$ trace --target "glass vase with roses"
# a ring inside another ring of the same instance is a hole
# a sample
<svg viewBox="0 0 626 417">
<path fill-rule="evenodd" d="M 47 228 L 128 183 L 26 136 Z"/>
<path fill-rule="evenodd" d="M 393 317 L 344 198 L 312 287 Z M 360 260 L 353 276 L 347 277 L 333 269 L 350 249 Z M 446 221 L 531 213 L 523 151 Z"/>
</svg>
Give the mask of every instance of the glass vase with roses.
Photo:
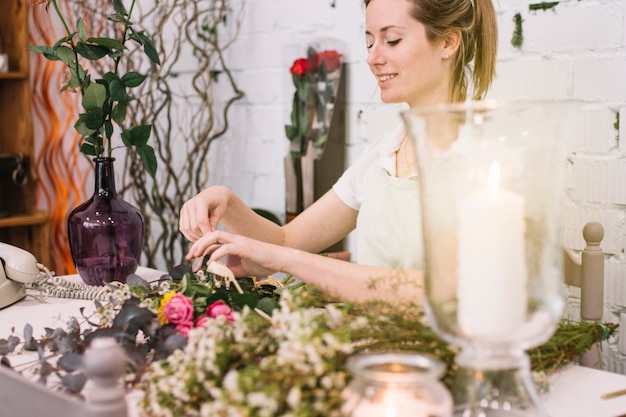
<svg viewBox="0 0 626 417">
<path fill-rule="evenodd" d="M 310 144 L 316 151 L 316 158 L 321 157 L 327 140 L 342 70 L 341 54 L 336 50 L 330 49 L 319 51 L 310 46 L 307 50 L 307 56 L 298 58 L 294 61 L 290 69 L 295 90 L 293 97 L 290 124 L 284 126 L 287 138 L 291 141 L 290 150 L 293 157 L 300 157 L 306 155 Z"/>
</svg>

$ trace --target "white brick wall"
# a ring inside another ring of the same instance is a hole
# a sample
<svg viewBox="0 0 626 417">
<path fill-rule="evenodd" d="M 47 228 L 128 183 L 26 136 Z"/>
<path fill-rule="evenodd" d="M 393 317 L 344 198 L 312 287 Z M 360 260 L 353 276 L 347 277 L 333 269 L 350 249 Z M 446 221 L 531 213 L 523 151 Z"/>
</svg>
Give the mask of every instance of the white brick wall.
<svg viewBox="0 0 626 417">
<path fill-rule="evenodd" d="M 597 220 L 605 225 L 606 275 L 605 292 L 607 304 L 604 320 L 618 321 L 618 314 L 626 305 L 626 0 L 564 0 L 551 10 L 530 12 L 527 6 L 540 1 L 498 0 L 496 4 L 500 31 L 497 76 L 489 96 L 493 98 L 522 99 L 564 99 L 589 101 L 606 107 L 588 113 L 577 121 L 577 134 L 569 141 L 568 190 L 569 199 L 565 213 L 565 244 L 576 250 L 584 248 L 580 230 L 586 221 Z M 213 148 L 211 156 L 211 182 L 229 185 L 251 206 L 265 208 L 280 215 L 284 214 L 284 183 L 282 159 L 288 149 L 282 126 L 290 112 L 291 87 L 288 69 L 291 62 L 288 53 L 297 42 L 306 43 L 322 37 L 336 38 L 344 42 L 348 74 L 346 143 L 348 164 L 355 159 L 365 143 L 397 122 L 400 106 L 382 106 L 366 62 L 362 0 L 246 0 L 245 17 L 241 34 L 227 57 L 246 96 L 234 107 L 231 132 Z M 522 14 L 524 42 L 520 50 L 510 44 L 514 28 L 513 17 L 517 12 Z M 614 126 L 617 112 L 622 118 L 618 131 Z M 576 303 L 574 290 L 571 303 Z"/>
</svg>

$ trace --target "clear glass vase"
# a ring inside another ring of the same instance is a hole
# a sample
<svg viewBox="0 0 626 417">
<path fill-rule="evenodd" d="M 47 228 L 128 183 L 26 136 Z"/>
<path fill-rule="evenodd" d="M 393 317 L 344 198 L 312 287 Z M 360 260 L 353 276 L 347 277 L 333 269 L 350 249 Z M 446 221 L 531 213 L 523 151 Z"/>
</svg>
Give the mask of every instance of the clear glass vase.
<svg viewBox="0 0 626 417">
<path fill-rule="evenodd" d="M 116 192 L 114 170 L 114 158 L 95 158 L 95 189 L 91 198 L 74 209 L 68 217 L 68 231 L 71 254 L 78 273 L 87 285 L 103 285 L 113 281 L 126 282 L 127 277 L 136 271 L 141 254 L 144 232 L 143 228 L 144 222 L 141 211 L 121 198 Z"/>
<path fill-rule="evenodd" d="M 415 144 L 422 198 L 421 202 L 425 251 L 425 307 L 434 330 L 445 340 L 462 349 L 456 360 L 459 370 L 453 393 L 456 416 L 471 417 L 522 416 L 545 416 L 533 384 L 526 350 L 545 342 L 554 332 L 562 313 L 563 303 L 561 291 L 561 221 L 564 198 L 566 116 L 571 114 L 573 103 L 484 101 L 416 109 L 403 113 L 407 129 Z"/>
</svg>

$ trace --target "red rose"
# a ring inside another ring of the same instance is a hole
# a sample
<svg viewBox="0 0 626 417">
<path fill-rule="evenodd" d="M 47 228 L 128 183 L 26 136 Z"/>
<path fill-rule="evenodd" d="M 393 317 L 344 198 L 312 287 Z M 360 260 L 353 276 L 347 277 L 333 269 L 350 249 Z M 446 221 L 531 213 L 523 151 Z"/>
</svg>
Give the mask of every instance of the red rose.
<svg viewBox="0 0 626 417">
<path fill-rule="evenodd" d="M 301 78 L 311 69 L 310 66 L 308 59 L 304 58 L 300 58 L 295 61 L 290 69 L 290 72 L 295 75 Z"/>
<path fill-rule="evenodd" d="M 327 50 L 316 54 L 316 68 L 319 68 L 322 62 L 324 62 L 326 71 L 329 72 L 339 69 L 341 66 L 341 54 L 334 50 Z"/>
<path fill-rule="evenodd" d="M 165 304 L 163 312 L 164 315 L 170 323 L 176 324 L 188 322 L 192 321 L 193 317 L 193 303 L 191 299 L 179 293 L 177 293 Z"/>
</svg>

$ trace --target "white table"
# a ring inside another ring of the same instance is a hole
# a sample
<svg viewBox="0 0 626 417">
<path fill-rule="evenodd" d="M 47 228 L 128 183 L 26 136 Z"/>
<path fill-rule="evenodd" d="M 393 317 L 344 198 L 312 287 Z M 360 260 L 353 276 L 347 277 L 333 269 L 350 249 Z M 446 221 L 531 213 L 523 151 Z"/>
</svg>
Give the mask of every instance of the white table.
<svg viewBox="0 0 626 417">
<path fill-rule="evenodd" d="M 542 400 L 551 417 L 626 417 L 626 394 L 610 399 L 601 399 L 602 394 L 626 389 L 626 376 L 578 366 L 569 366 L 557 372 L 550 377 L 550 392 L 541 396 Z M 45 327 L 65 327 L 68 319 L 73 316 L 80 318 L 80 307 L 93 308 L 93 302 L 88 300 L 75 300 L 50 298 L 42 303 L 36 300 L 27 298 L 13 305 L 0 310 L 0 338 L 7 338 L 13 326 L 20 336 L 26 323 L 32 324 L 36 338 L 43 333 Z M 136 273 L 147 280 L 158 279 L 163 272 L 140 267 Z M 138 415 L 133 399 L 137 395 L 129 396 L 129 413 L 131 417 Z M 66 278 L 79 282 L 80 278 L 75 275 Z"/>
</svg>

